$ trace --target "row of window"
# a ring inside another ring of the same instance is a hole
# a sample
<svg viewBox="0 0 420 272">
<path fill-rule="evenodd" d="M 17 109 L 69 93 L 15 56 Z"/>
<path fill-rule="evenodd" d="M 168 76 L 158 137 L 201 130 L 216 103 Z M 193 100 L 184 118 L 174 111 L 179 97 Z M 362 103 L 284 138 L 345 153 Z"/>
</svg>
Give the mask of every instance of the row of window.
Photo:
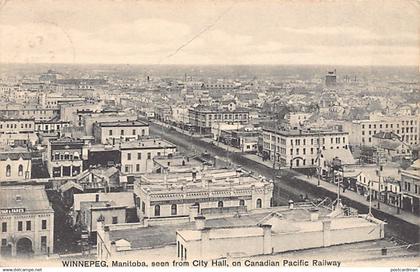
<svg viewBox="0 0 420 272">
<path fill-rule="evenodd" d="M 160 205 L 155 205 L 154 208 L 154 216 L 160 216 L 161 212 L 161 208 Z M 176 204 L 172 204 L 171 207 L 171 215 L 177 215 L 177 206 Z M 262 201 L 261 199 L 257 199 L 256 202 L 256 208 L 262 208 Z M 218 205 L 217 203 L 218 208 L 223 208 L 224 206 L 224 205 L 223 201 L 218 201 Z M 239 200 L 239 206 L 245 206 L 245 200 Z M 143 203 L 142 202 L 143 206 L 142 210 L 144 214 L 144 201 Z M 196 206 L 198 204 L 197 202 Z M 198 206 L 199 208 L 199 205 Z"/>
<path fill-rule="evenodd" d="M 137 133 L 136 129 L 133 129 L 132 131 L 132 135 L 137 135 Z M 125 134 L 125 130 L 121 129 L 120 134 L 120 135 L 124 135 Z M 113 135 L 113 130 L 109 130 L 108 135 L 111 136 Z M 142 129 L 141 134 L 143 136 L 145 136 L 145 129 Z"/>
<path fill-rule="evenodd" d="M 24 128 L 32 128 L 32 124 L 30 123 L 21 123 L 21 126 L 19 127 Z M 7 128 L 17 128 L 17 124 L 6 124 L 4 127 Z M 4 124 L 0 124 L 0 129 L 4 128 L 3 127 L 3 125 Z"/>
<path fill-rule="evenodd" d="M 241 115 L 243 114 L 211 114 L 207 115 L 209 120 L 215 119 L 214 120 L 230 119 L 234 118 L 235 119 L 247 119 L 248 117 L 249 116 L 245 114 Z M 203 116 L 204 118 L 204 115 Z"/>
<path fill-rule="evenodd" d="M 137 160 L 141 160 L 142 159 L 142 155 L 139 151 L 137 154 Z M 132 155 L 131 153 L 127 153 L 127 160 L 131 160 L 132 159 Z M 151 159 L 151 152 L 148 152 L 147 155 L 147 159 Z M 160 156 L 161 154 L 161 152 L 157 152 L 157 156 Z"/>
<path fill-rule="evenodd" d="M 24 231 L 24 222 L 22 221 L 18 221 L 17 227 L 17 231 Z M 31 231 L 32 229 L 32 221 L 28 220 L 27 222 L 26 220 L 25 229 L 27 231 Z M 1 229 L 2 232 L 4 233 L 8 231 L 8 226 L 7 222 L 2 222 Z M 41 223 L 41 228 L 42 230 L 46 230 L 47 228 L 47 220 L 42 220 Z"/>
<path fill-rule="evenodd" d="M 23 165 L 21 164 L 19 165 L 18 166 L 18 176 L 23 176 L 24 170 Z M 11 165 L 7 165 L 6 168 L 6 172 L 5 170 L 6 176 L 6 177 L 10 177 L 11 175 L 11 169 L 12 171 Z"/>
<path fill-rule="evenodd" d="M 380 128 L 386 127 L 384 128 L 393 128 L 394 123 L 393 125 L 392 123 L 390 124 L 384 124 L 386 125 L 380 124 L 377 126 L 377 124 L 368 124 L 368 127 L 369 129 L 373 127 L 375 130 L 378 126 Z M 408 120 L 404 121 L 401 121 L 401 125 L 415 125 L 415 124 L 414 120 Z M 362 129 L 365 129 L 365 124 L 362 124 Z M 399 128 L 399 124 L 396 124 L 396 127 Z"/>
</svg>

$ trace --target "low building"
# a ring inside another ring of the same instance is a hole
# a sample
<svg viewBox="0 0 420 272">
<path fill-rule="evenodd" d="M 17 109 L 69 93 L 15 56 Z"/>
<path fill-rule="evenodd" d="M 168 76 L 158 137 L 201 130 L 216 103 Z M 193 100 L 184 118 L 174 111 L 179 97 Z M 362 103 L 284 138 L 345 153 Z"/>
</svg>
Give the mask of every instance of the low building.
<svg viewBox="0 0 420 272">
<path fill-rule="evenodd" d="M 137 221 L 135 202 L 134 196 L 132 192 L 111 192 L 109 193 L 88 193 L 74 194 L 73 207 L 72 211 L 73 223 L 90 232 L 96 232 L 98 219 L 107 224 L 128 223 Z"/>
<path fill-rule="evenodd" d="M 54 211 L 51 206 L 47 197 L 44 187 L 40 185 L 15 185 L 11 186 L 0 186 L 0 229 L 1 247 L 0 256 L 21 256 L 44 255 L 53 253 L 54 249 Z"/>
<path fill-rule="evenodd" d="M 31 153 L 27 148 L 21 147 L 17 147 L 15 148 L 8 148 L 0 149 L 0 183 L 6 181 L 18 181 L 27 180 L 31 178 L 32 166 L 32 157 Z"/>
<path fill-rule="evenodd" d="M 149 124 L 139 121 L 126 121 L 124 122 L 107 122 L 95 123 L 93 126 L 93 134 L 95 138 L 95 143 L 106 144 L 110 144 L 115 145 L 115 144 L 132 140 L 140 139 L 140 137 L 149 136 Z"/>
<path fill-rule="evenodd" d="M 26 118 L 0 118 L 0 145 L 16 146 L 19 145 L 24 146 L 31 145 L 35 145 L 38 140 L 38 138 L 34 131 L 35 129 L 35 124 L 34 119 Z"/>
<path fill-rule="evenodd" d="M 384 222 L 368 216 L 337 216 L 320 214 L 318 209 L 296 209 L 273 212 L 260 220 L 255 224 L 247 224 L 238 219 L 238 224 L 231 226 L 216 225 L 211 224 L 211 220 L 207 223 L 204 217 L 196 218 L 196 229 L 177 230 L 177 255 L 179 260 L 211 260 L 224 258 L 237 255 L 244 257 L 249 256 L 258 256 L 291 251 L 325 247 L 336 245 L 380 239 L 384 238 Z"/>
<path fill-rule="evenodd" d="M 135 183 L 134 189 L 137 199 L 138 214 L 140 219 L 149 218 L 187 217 L 192 213 L 210 214 L 222 211 L 238 212 L 256 209 L 268 208 L 272 206 L 273 184 L 263 179 L 258 179 L 251 176 L 242 174 L 234 170 L 218 169 L 211 169 L 199 171 L 193 168 L 189 173 L 180 173 L 148 174 L 140 176 Z"/>
<path fill-rule="evenodd" d="M 420 160 L 416 160 L 408 169 L 401 171 L 401 185 L 402 201 L 401 205 L 402 209 L 413 213 L 420 216 Z"/>
</svg>

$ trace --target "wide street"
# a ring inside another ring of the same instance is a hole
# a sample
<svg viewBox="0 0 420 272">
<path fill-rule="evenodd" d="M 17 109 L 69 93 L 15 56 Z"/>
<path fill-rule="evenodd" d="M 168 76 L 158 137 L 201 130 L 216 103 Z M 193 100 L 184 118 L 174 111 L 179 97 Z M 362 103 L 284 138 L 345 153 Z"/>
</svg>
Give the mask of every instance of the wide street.
<svg viewBox="0 0 420 272">
<path fill-rule="evenodd" d="M 158 135 L 167 140 L 177 145 L 180 150 L 190 154 L 193 153 L 200 154 L 206 152 L 213 157 L 217 156 L 219 158 L 230 161 L 233 165 L 240 166 L 247 170 L 252 172 L 257 175 L 261 175 L 268 178 L 272 179 L 274 173 L 272 168 L 252 161 L 244 157 L 239 153 L 229 152 L 213 144 L 204 142 L 199 139 L 185 135 L 173 129 L 160 126 L 154 123 L 150 123 L 150 132 L 154 135 Z M 291 199 L 295 201 L 300 201 L 305 197 L 312 199 L 322 197 L 314 192 L 304 191 L 293 186 L 293 177 L 300 174 L 290 169 L 276 169 L 275 174 L 276 178 L 275 181 L 274 198 L 273 200 L 275 205 L 286 204 Z"/>
<path fill-rule="evenodd" d="M 234 152 L 232 147 L 229 151 L 214 144 L 210 141 L 204 141 L 200 138 L 187 135 L 179 132 L 173 128 L 168 126 L 150 122 L 150 131 L 152 135 L 157 135 L 177 145 L 180 151 L 190 154 L 194 154 L 199 155 L 206 152 L 212 156 L 228 162 L 234 166 L 242 168 L 252 172 L 256 176 L 260 175 L 272 180 L 275 175 L 274 182 L 273 205 L 283 205 L 287 204 L 289 200 L 301 201 L 305 198 L 311 200 L 320 199 L 324 199 L 326 191 L 302 182 L 298 182 L 298 176 L 302 177 L 302 174 L 288 168 L 276 169 L 274 172 L 272 166 L 268 163 L 259 163 L 249 158 L 238 151 Z M 417 240 L 418 235 L 412 235 L 413 225 L 407 224 L 397 218 L 387 215 L 373 208 L 373 215 L 381 219 L 389 222 L 386 226 L 388 236 L 396 236 L 403 240 L 412 241 Z M 356 205 L 360 212 L 367 213 L 367 203 L 351 201 L 353 202 L 346 203 L 344 199 L 342 203 L 351 206 Z M 335 197 L 330 191 L 329 196 L 334 199 Z"/>
</svg>

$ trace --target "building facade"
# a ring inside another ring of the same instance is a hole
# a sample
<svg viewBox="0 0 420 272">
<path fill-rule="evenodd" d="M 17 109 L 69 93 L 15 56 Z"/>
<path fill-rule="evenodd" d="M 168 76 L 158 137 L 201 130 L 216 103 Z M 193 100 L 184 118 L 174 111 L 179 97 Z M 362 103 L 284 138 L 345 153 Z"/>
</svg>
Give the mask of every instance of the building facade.
<svg viewBox="0 0 420 272">
<path fill-rule="evenodd" d="M 54 212 L 48 200 L 44 187 L 41 185 L 27 185 L 15 186 L 0 186 L 0 227 L 1 249 L 0 254 L 3 256 L 21 256 L 46 255 L 54 252 Z"/>
<path fill-rule="evenodd" d="M 75 177 L 79 175 L 83 170 L 83 156 L 86 152 L 84 146 L 84 141 L 65 137 L 57 140 L 52 140 L 48 142 L 47 151 L 47 164 L 48 170 L 50 177 L 55 178 L 62 178 Z"/>
<path fill-rule="evenodd" d="M 127 121 L 125 122 L 111 122 L 95 123 L 93 126 L 93 132 L 95 139 L 95 143 L 106 144 L 110 144 L 114 145 L 118 143 L 139 139 L 142 137 L 149 135 L 149 124 L 139 121 Z"/>
<path fill-rule="evenodd" d="M 199 171 L 192 171 L 188 173 L 150 174 L 142 176 L 135 184 L 134 191 L 136 195 L 136 204 L 138 208 L 139 219 L 150 218 L 181 217 L 190 216 L 191 213 L 202 214 L 210 214 L 229 210 L 233 212 L 238 212 L 256 209 L 267 208 L 272 205 L 273 184 L 270 182 L 243 175 L 233 170 L 217 169 Z"/>
<path fill-rule="evenodd" d="M 121 172 L 124 174 L 131 174 L 150 173 L 154 170 L 154 165 L 153 158 L 157 156 L 170 156 L 175 153 L 177 149 L 175 145 L 167 141 L 157 138 L 143 138 L 143 139 L 126 142 L 120 145 L 121 163 Z"/>
<path fill-rule="evenodd" d="M 309 168 L 317 166 L 318 151 L 329 149 L 348 149 L 349 138 L 349 134 L 345 132 L 322 130 L 285 130 L 263 129 L 263 150 L 273 161 L 273 159 L 282 166 L 297 168 Z"/>
</svg>

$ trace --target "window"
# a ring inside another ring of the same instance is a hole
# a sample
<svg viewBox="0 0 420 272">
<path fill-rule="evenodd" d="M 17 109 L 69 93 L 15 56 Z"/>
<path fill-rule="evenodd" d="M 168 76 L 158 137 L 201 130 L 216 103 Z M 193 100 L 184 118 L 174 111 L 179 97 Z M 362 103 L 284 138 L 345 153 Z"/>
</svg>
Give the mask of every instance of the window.
<svg viewBox="0 0 420 272">
<path fill-rule="evenodd" d="M 18 175 L 21 176 L 23 175 L 23 165 L 19 165 L 18 168 Z"/>
<path fill-rule="evenodd" d="M 140 170 L 140 164 L 136 164 L 136 172 L 139 172 Z"/>
<path fill-rule="evenodd" d="M 176 204 L 172 204 L 171 207 L 171 215 L 177 215 L 177 205 Z"/>
<path fill-rule="evenodd" d="M 136 135 L 136 130 L 134 128 L 132 131 L 132 135 Z"/>
<path fill-rule="evenodd" d="M 156 216 L 160 216 L 160 205 L 155 205 L 154 211 L 154 215 Z"/>
<path fill-rule="evenodd" d="M 147 154 L 147 159 L 151 159 L 151 153 L 149 151 Z"/>
<path fill-rule="evenodd" d="M 124 130 L 121 130 L 121 131 L 120 135 L 124 135 Z"/>
<path fill-rule="evenodd" d="M 47 220 L 42 220 L 42 227 L 41 225 L 42 230 L 48 229 L 47 228 Z"/>
<path fill-rule="evenodd" d="M 3 247 L 7 246 L 7 239 L 1 239 L 1 246 Z"/>
<path fill-rule="evenodd" d="M 145 204 L 142 200 L 141 204 L 142 202 L 141 206 L 141 210 L 144 215 L 145 211 Z"/>
<path fill-rule="evenodd" d="M 47 249 L 47 237 L 45 236 L 41 236 L 41 251 L 45 252 Z"/>
<path fill-rule="evenodd" d="M 261 199 L 257 199 L 256 204 L 256 208 L 261 208 L 262 206 L 262 200 Z"/>
<path fill-rule="evenodd" d="M 117 216 L 113 216 L 112 219 L 112 224 L 118 224 L 118 217 Z"/>
<path fill-rule="evenodd" d="M 131 160 L 131 153 L 127 153 L 127 160 Z"/>
<path fill-rule="evenodd" d="M 218 201 L 218 206 L 219 208 L 223 208 L 223 201 Z"/>
<path fill-rule="evenodd" d="M 141 153 L 139 151 L 137 154 L 137 159 L 140 160 L 141 160 Z"/>
<path fill-rule="evenodd" d="M 11 176 L 11 167 L 12 166 L 8 165 L 6 167 L 6 176 L 9 177 Z"/>
<path fill-rule="evenodd" d="M 239 202 L 239 206 L 245 206 L 245 200 L 241 199 Z"/>
<path fill-rule="evenodd" d="M 18 231 L 23 231 L 23 222 L 22 221 L 18 221 Z"/>
<path fill-rule="evenodd" d="M 31 230 L 31 221 L 26 221 L 26 230 L 29 231 Z"/>
<path fill-rule="evenodd" d="M 113 131 L 111 130 L 109 130 L 109 136 L 112 136 L 113 135 Z"/>
<path fill-rule="evenodd" d="M 7 232 L 7 222 L 3 222 L 2 225 L 2 232 Z"/>
</svg>

